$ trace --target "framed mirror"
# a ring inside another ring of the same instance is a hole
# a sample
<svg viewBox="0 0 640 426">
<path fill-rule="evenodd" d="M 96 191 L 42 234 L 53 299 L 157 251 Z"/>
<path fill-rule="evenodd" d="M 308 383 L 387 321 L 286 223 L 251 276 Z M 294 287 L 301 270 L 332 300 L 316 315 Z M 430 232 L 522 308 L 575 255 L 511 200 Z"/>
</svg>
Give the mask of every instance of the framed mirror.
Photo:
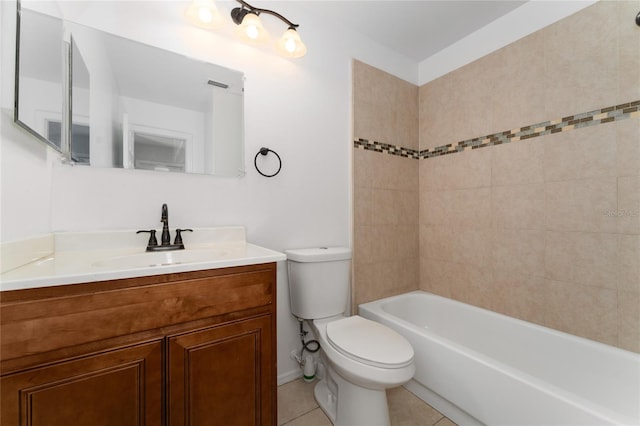
<svg viewBox="0 0 640 426">
<path fill-rule="evenodd" d="M 21 7 L 18 2 L 16 46 L 16 57 L 14 118 L 16 122 L 34 135 L 58 151 L 62 151 L 64 139 L 63 134 L 66 128 L 63 124 L 65 105 L 65 80 L 66 76 L 65 63 L 66 50 L 63 41 L 63 20 L 57 17 Z"/>
<path fill-rule="evenodd" d="M 205 174 L 234 177 L 244 175 L 244 75 L 240 72 L 164 50 L 68 21 L 58 20 L 57 26 L 50 23 L 47 35 L 36 35 L 41 32 L 33 24 L 18 27 L 20 41 L 16 64 L 25 70 L 16 74 L 16 118 L 51 145 L 62 151 L 76 164 L 91 166 Z M 53 39 L 63 47 L 57 49 L 57 67 L 61 70 L 55 77 L 60 83 L 54 88 L 34 83 L 27 73 L 29 61 L 42 63 L 41 52 L 52 50 Z M 45 109 L 49 103 L 60 103 L 57 115 L 48 121 L 31 120 L 32 110 Z M 62 99 L 67 78 L 70 103 L 66 111 Z M 63 34 L 69 39 L 69 61 L 65 61 Z M 20 20 L 24 22 L 26 13 L 30 22 L 32 12 L 24 8 L 19 11 Z M 48 94 L 55 89 L 59 94 L 56 98 Z M 70 64 L 65 76 L 65 62 Z M 65 134 L 69 143 L 65 149 Z"/>
</svg>

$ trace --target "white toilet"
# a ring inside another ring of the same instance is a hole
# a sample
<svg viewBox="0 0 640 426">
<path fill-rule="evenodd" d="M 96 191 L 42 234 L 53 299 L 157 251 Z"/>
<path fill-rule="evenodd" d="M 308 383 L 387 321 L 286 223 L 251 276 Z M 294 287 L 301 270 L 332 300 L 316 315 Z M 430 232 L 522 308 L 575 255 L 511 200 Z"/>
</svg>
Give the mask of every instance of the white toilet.
<svg viewBox="0 0 640 426">
<path fill-rule="evenodd" d="M 336 426 L 365 426 L 390 425 L 385 389 L 405 384 L 412 378 L 415 371 L 413 348 L 406 339 L 386 326 L 358 316 L 346 316 L 351 274 L 351 251 L 347 248 L 339 247 L 287 250 L 290 297 L 292 314 L 300 319 L 310 320 L 311 326 L 320 344 L 320 354 L 327 373 L 315 386 L 314 393 L 318 404 Z"/>
</svg>

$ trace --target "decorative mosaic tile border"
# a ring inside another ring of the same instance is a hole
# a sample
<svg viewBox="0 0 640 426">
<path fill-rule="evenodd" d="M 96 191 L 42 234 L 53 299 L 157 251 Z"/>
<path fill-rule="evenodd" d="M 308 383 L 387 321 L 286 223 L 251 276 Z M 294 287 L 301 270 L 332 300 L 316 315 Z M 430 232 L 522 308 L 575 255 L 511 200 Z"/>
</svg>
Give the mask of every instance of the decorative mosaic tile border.
<svg viewBox="0 0 640 426">
<path fill-rule="evenodd" d="M 359 139 L 354 142 L 354 147 L 377 152 L 385 152 L 389 154 L 398 156 L 411 158 L 415 159 L 419 159 L 420 153 L 416 150 L 388 144 L 375 141 L 371 142 L 367 140 L 363 139 Z"/>
<path fill-rule="evenodd" d="M 529 139 L 547 135 L 621 120 L 631 118 L 640 117 L 640 100 L 566 117 L 561 119 L 548 121 L 510 130 L 479 137 L 441 146 L 435 148 L 420 151 L 389 144 L 361 139 L 354 141 L 354 148 L 362 149 L 415 159 L 424 159 L 461 152 L 470 149 L 475 149 Z"/>
</svg>

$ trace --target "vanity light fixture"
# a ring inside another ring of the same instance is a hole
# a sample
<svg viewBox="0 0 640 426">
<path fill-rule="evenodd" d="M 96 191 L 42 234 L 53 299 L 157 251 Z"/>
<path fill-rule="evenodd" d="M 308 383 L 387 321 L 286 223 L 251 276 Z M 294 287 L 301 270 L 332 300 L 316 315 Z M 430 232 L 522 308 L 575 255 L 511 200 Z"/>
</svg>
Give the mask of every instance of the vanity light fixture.
<svg viewBox="0 0 640 426">
<path fill-rule="evenodd" d="M 297 32 L 298 24 L 293 23 L 280 14 L 274 11 L 255 7 L 243 0 L 234 0 L 242 6 L 231 9 L 231 18 L 237 26 L 237 34 L 243 40 L 252 44 L 261 44 L 267 41 L 269 36 L 261 21 L 260 15 L 264 13 L 276 17 L 286 24 L 288 28 L 276 44 L 277 51 L 284 57 L 297 58 L 304 56 L 308 50 Z M 219 28 L 222 24 L 222 18 L 215 5 L 214 0 L 193 0 L 186 12 L 186 16 L 193 24 L 210 29 Z"/>
<path fill-rule="evenodd" d="M 293 23 L 277 12 L 252 6 L 243 0 L 236 0 L 242 6 L 232 9 L 231 16 L 233 21 L 238 27 L 239 36 L 246 41 L 253 43 L 260 43 L 265 41 L 268 37 L 267 33 L 263 26 L 259 15 L 262 13 L 274 16 L 288 25 L 288 28 L 276 44 L 277 49 L 279 53 L 286 57 L 298 58 L 304 56 L 307 50 L 297 31 L 298 24 Z"/>
<path fill-rule="evenodd" d="M 186 18 L 195 25 L 209 29 L 217 29 L 223 26 L 224 21 L 213 0 L 193 0 L 185 13 Z"/>
</svg>

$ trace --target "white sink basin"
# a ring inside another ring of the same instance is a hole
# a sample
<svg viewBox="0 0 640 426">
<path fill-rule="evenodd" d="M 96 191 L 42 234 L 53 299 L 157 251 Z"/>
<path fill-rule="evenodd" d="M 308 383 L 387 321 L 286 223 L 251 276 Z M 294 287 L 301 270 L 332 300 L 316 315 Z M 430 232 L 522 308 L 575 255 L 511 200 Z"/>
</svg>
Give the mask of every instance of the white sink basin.
<svg viewBox="0 0 640 426">
<path fill-rule="evenodd" d="M 143 268 L 193 263 L 210 262 L 222 259 L 227 258 L 233 250 L 229 249 L 217 249 L 207 248 L 209 249 L 183 250 L 152 252 L 113 257 L 92 262 L 92 266 L 100 268 L 126 269 L 131 268 Z"/>
</svg>

